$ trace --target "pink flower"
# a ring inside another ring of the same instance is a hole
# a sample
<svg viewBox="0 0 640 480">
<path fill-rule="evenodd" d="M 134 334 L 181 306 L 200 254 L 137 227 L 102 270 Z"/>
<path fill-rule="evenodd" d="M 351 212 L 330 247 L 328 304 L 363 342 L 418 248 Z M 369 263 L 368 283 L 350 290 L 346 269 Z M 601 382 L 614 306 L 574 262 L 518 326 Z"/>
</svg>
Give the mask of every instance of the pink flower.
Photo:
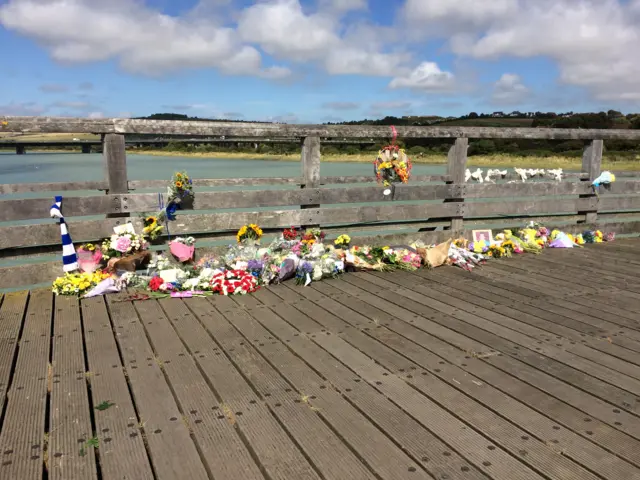
<svg viewBox="0 0 640 480">
<path fill-rule="evenodd" d="M 116 241 L 115 246 L 115 250 L 122 253 L 126 253 L 129 249 L 131 246 L 131 239 L 127 237 L 121 236 Z"/>
</svg>

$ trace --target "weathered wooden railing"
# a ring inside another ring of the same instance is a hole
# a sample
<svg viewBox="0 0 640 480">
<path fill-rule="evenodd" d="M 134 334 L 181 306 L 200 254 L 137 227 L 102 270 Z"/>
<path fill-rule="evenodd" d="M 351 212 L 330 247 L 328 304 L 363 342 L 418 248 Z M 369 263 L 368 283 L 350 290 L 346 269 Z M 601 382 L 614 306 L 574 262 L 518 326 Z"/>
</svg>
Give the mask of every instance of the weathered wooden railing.
<svg viewBox="0 0 640 480">
<path fill-rule="evenodd" d="M 157 211 L 158 193 L 135 193 L 141 190 L 166 191 L 168 180 L 128 180 L 124 134 L 199 135 L 301 138 L 301 177 L 274 178 L 194 179 L 197 192 L 193 211 L 183 212 L 170 226 L 171 235 L 193 235 L 202 240 L 232 240 L 236 230 L 243 224 L 253 222 L 274 233 L 284 227 L 318 225 L 330 232 L 360 235 L 359 242 L 373 241 L 390 243 L 416 239 L 433 242 L 486 226 L 501 228 L 520 225 L 530 220 L 561 226 L 570 232 L 596 227 L 623 234 L 640 233 L 640 179 L 640 172 L 618 172 L 619 180 L 596 196 L 590 182 L 600 174 L 604 139 L 640 140 L 640 131 L 409 127 L 397 127 L 400 138 L 454 138 L 449 154 L 447 175 L 414 175 L 408 185 L 397 185 L 389 196 L 376 184 L 372 175 L 336 177 L 320 176 L 320 138 L 389 138 L 390 130 L 385 127 L 256 124 L 53 118 L 1 117 L 6 132 L 103 133 L 105 180 L 96 182 L 0 185 L 0 196 L 33 192 L 65 192 L 92 190 L 107 192 L 88 196 L 66 197 L 62 206 L 75 242 L 94 241 L 110 235 L 114 226 L 130 220 L 141 230 L 140 213 Z M 468 138 L 509 138 L 580 139 L 586 141 L 582 172 L 566 173 L 560 182 L 547 178 L 541 181 L 484 183 L 465 182 Z M 0 200 L 0 222 L 12 222 L 0 226 L 0 259 L 6 263 L 0 267 L 0 289 L 47 282 L 60 273 L 61 263 L 49 257 L 60 252 L 60 231 L 54 220 L 33 224 L 34 219 L 46 219 L 53 194 L 43 193 L 41 198 L 9 199 Z M 252 187 L 248 190 L 204 191 L 207 187 Z M 68 220 L 73 216 L 106 216 L 99 220 Z M 363 172 L 372 173 L 372 166 L 362 165 Z"/>
</svg>

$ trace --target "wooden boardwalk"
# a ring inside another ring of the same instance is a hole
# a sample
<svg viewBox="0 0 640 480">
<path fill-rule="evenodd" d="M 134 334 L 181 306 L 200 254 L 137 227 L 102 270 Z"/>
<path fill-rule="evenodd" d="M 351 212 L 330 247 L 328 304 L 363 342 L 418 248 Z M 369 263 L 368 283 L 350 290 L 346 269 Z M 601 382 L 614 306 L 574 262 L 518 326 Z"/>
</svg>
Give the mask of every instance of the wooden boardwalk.
<svg viewBox="0 0 640 480">
<path fill-rule="evenodd" d="M 570 250 L 556 250 L 494 262 L 471 273 L 448 267 L 413 273 L 359 273 L 301 288 L 288 284 L 260 290 L 257 294 L 239 298 L 170 299 L 131 303 L 118 296 L 80 301 L 40 291 L 5 294 L 0 309 L 0 478 L 4 480 L 59 479 L 211 479 L 220 480 L 389 479 L 610 480 L 640 479 L 640 240 L 634 239 Z"/>
</svg>

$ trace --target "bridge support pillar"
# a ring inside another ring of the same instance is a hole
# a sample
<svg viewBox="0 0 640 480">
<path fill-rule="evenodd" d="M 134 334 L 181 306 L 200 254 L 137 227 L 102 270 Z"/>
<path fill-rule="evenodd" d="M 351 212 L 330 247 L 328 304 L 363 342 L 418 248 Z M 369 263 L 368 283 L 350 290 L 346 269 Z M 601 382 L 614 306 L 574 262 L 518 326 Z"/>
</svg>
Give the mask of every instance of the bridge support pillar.
<svg viewBox="0 0 640 480">
<path fill-rule="evenodd" d="M 22 155 L 26 153 L 26 149 L 24 145 L 17 145 L 16 148 L 16 154 L 18 155 Z"/>
<path fill-rule="evenodd" d="M 91 145 L 82 145 L 82 153 L 87 154 L 91 153 Z"/>
</svg>

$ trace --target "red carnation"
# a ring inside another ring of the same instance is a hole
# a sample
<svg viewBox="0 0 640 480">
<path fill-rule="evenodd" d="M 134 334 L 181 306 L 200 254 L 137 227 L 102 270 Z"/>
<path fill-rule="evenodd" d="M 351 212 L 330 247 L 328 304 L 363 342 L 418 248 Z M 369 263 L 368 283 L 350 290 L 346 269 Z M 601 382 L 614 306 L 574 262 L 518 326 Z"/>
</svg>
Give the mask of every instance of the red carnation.
<svg viewBox="0 0 640 480">
<path fill-rule="evenodd" d="M 158 291 L 160 287 L 164 284 L 164 282 L 161 277 L 157 276 L 155 276 L 150 280 L 149 284 L 149 288 L 153 291 Z"/>
</svg>

